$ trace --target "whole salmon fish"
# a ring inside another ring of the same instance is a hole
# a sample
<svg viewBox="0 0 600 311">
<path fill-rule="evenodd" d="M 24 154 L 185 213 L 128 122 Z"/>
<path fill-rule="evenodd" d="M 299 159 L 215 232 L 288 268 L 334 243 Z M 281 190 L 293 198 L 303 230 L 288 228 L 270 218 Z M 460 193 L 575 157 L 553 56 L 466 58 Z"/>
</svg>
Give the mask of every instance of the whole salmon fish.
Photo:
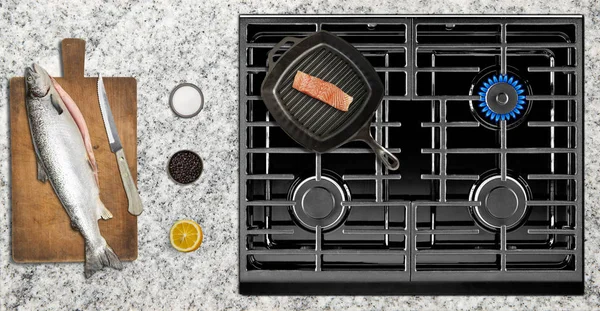
<svg viewBox="0 0 600 311">
<path fill-rule="evenodd" d="M 43 68 L 35 64 L 25 69 L 26 90 L 26 107 L 38 168 L 38 179 L 43 182 L 49 181 L 70 218 L 72 227 L 81 233 L 85 241 L 85 276 L 89 277 L 106 265 L 121 270 L 123 265 L 100 233 L 98 223 L 99 218 L 108 219 L 113 216 L 100 200 L 96 165 L 86 124 L 77 106 L 67 93 L 53 80 Z"/>
</svg>

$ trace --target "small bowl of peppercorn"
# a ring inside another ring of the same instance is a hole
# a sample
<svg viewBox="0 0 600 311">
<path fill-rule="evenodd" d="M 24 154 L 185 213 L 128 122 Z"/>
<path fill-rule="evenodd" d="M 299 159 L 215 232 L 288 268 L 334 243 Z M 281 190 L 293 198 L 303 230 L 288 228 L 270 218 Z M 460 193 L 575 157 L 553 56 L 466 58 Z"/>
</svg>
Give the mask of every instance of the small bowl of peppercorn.
<svg viewBox="0 0 600 311">
<path fill-rule="evenodd" d="M 201 157 L 195 152 L 188 150 L 180 150 L 172 155 L 169 160 L 167 169 L 170 179 L 176 183 L 182 185 L 188 185 L 198 180 L 202 173 L 203 169 L 203 163 Z"/>
</svg>

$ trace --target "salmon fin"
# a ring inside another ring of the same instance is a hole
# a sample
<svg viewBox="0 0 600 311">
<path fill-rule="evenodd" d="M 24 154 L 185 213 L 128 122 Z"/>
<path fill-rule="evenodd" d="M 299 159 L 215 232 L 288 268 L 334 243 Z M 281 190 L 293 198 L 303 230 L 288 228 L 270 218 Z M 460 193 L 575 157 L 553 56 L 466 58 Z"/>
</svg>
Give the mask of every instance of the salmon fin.
<svg viewBox="0 0 600 311">
<path fill-rule="evenodd" d="M 47 182 L 48 181 L 48 177 L 43 166 L 37 157 L 36 155 L 37 169 L 37 179 L 43 183 Z"/>
<path fill-rule="evenodd" d="M 110 246 L 108 245 L 104 239 L 102 239 L 103 244 L 99 247 L 94 248 L 88 243 L 86 243 L 85 254 L 85 277 L 88 278 L 98 271 L 106 267 L 111 267 L 118 270 L 122 270 L 123 266 L 121 262 Z"/>
<path fill-rule="evenodd" d="M 63 110 L 59 103 L 55 97 L 54 94 L 50 94 L 50 97 L 51 103 L 55 110 L 57 111 L 58 115 L 61 115 L 63 112 Z"/>
<path fill-rule="evenodd" d="M 108 210 L 100 199 L 99 197 L 98 199 L 98 209 L 99 215 L 98 219 L 108 220 L 109 219 L 113 218 L 113 217 L 112 213 Z"/>
<path fill-rule="evenodd" d="M 90 168 L 93 170 L 96 183 L 99 188 L 98 171 L 97 173 L 98 168 L 96 160 L 94 154 L 88 127 L 82 114 L 77 105 L 67 92 L 60 86 L 54 78 L 50 77 L 52 81 L 54 88 L 60 97 L 60 98 L 75 122 L 79 130 L 83 140 L 87 155 L 88 160 L 90 164 Z"/>
</svg>

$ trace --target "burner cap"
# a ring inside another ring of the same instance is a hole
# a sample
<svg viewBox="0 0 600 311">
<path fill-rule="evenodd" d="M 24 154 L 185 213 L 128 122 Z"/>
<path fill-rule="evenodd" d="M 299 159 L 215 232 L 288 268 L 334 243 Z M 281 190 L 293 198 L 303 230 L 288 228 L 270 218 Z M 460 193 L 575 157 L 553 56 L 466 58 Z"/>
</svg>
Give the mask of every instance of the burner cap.
<svg viewBox="0 0 600 311">
<path fill-rule="evenodd" d="M 506 176 L 506 180 L 502 182 L 500 174 L 493 174 L 483 178 L 472 187 L 469 197 L 471 201 L 480 201 L 482 205 L 470 207 L 471 214 L 475 221 L 483 228 L 490 231 L 498 231 L 504 224 L 508 230 L 516 229 L 526 220 L 529 210 L 526 203 L 531 194 L 528 186 L 523 179 Z"/>
<path fill-rule="evenodd" d="M 303 179 L 299 179 L 290 187 L 291 199 L 297 204 L 290 208 L 290 213 L 295 222 L 304 229 L 311 231 L 315 231 L 317 226 L 321 227 L 323 231 L 329 231 L 338 227 L 344 220 L 350 207 L 342 206 L 342 202 L 350 199 L 350 194 L 346 185 L 341 182 L 341 178 L 332 173 L 324 173 L 319 180 L 314 176 Z"/>
<path fill-rule="evenodd" d="M 334 210 L 335 204 L 335 198 L 331 192 L 327 188 L 316 186 L 318 187 L 311 188 L 306 191 L 302 197 L 301 202 L 302 208 L 305 214 L 315 219 L 322 219 L 327 217 Z"/>
</svg>

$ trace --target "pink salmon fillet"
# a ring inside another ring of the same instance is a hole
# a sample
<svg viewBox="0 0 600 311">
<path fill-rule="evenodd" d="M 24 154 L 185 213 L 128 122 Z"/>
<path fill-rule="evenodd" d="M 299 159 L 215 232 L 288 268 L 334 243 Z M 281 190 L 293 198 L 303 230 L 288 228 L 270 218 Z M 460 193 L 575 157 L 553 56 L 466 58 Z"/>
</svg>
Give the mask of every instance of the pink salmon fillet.
<svg viewBox="0 0 600 311">
<path fill-rule="evenodd" d="M 307 95 L 326 103 L 339 110 L 346 112 L 353 100 L 353 98 L 347 94 L 338 87 L 333 84 L 300 71 L 298 71 L 295 76 L 292 87 L 297 90 Z"/>
</svg>

